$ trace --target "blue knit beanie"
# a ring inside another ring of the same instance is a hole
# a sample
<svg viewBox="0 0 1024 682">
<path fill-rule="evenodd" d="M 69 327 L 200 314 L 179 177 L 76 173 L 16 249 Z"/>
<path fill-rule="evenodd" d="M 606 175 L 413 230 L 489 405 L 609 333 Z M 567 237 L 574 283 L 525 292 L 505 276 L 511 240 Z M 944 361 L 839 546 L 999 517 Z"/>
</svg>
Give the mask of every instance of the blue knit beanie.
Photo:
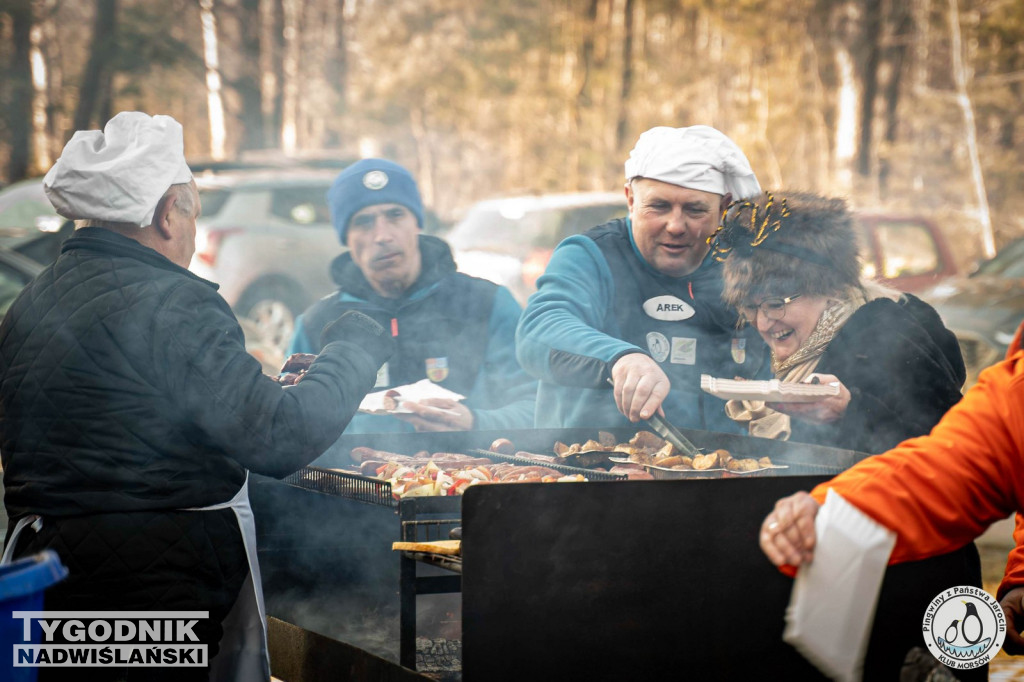
<svg viewBox="0 0 1024 682">
<path fill-rule="evenodd" d="M 372 158 L 359 161 L 345 169 L 335 180 L 326 194 L 333 224 L 342 244 L 346 244 L 349 222 L 354 214 L 366 207 L 379 204 L 394 203 L 405 206 L 414 214 L 420 227 L 423 223 L 423 206 L 416 182 L 408 170 L 396 163 L 382 159 Z"/>
</svg>

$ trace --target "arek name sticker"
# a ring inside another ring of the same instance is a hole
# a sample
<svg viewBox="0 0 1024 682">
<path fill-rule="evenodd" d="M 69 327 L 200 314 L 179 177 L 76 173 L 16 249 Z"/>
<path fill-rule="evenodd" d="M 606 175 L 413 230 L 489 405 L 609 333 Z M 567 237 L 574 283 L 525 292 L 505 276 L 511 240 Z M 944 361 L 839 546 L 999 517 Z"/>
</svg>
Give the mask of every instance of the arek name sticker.
<svg viewBox="0 0 1024 682">
<path fill-rule="evenodd" d="M 667 321 L 676 321 L 688 319 L 695 314 L 694 308 L 684 301 L 676 297 L 668 295 L 663 295 L 646 300 L 643 304 L 643 310 L 651 318 Z"/>
</svg>

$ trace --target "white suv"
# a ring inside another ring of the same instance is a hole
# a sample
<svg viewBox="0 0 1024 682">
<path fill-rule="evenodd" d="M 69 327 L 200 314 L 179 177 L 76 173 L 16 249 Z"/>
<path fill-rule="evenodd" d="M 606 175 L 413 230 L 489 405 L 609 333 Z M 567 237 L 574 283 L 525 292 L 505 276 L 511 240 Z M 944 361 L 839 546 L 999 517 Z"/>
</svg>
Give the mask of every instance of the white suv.
<svg viewBox="0 0 1024 682">
<path fill-rule="evenodd" d="M 586 192 L 574 193 L 518 196 L 480 201 L 472 206 L 463 219 L 453 227 L 447 238 L 452 247 L 459 270 L 468 274 L 490 280 L 509 288 L 522 304 L 535 289 L 536 280 L 543 272 L 554 248 L 566 237 L 577 234 L 615 218 L 626 217 L 628 210 L 624 192 Z"/>
<path fill-rule="evenodd" d="M 197 224 L 196 252 L 190 265 L 191 272 L 220 284 L 220 293 L 243 321 L 249 343 L 284 350 L 293 334 L 295 317 L 315 301 L 335 289 L 328 272 L 330 261 L 344 250 L 331 223 L 325 196 L 338 171 L 282 170 L 272 171 L 242 171 L 196 176 L 202 202 L 202 214 Z"/>
</svg>

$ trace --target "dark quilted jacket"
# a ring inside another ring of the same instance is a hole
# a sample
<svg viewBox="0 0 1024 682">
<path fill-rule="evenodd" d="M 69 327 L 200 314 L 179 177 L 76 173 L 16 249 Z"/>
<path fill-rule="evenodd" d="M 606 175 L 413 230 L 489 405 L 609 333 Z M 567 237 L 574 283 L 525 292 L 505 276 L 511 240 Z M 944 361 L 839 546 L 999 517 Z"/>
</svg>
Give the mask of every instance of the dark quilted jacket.
<svg viewBox="0 0 1024 682">
<path fill-rule="evenodd" d="M 216 516 L 170 511 L 225 502 L 236 493 L 248 470 L 280 477 L 313 460 L 339 436 L 365 393 L 373 386 L 377 368 L 368 352 L 344 341 L 328 345 L 300 384 L 285 389 L 262 374 L 259 363 L 245 352 L 241 328 L 214 286 L 132 240 L 101 228 L 84 228 L 67 240 L 58 259 L 23 290 L 0 325 L 0 434 L 7 511 L 13 519 L 32 512 L 45 517 L 40 542 L 63 548 L 62 558 L 74 565 L 76 558 L 121 553 L 123 572 L 146 567 L 156 557 L 174 555 L 179 569 L 195 571 L 194 559 L 217 565 L 216 553 L 235 554 L 240 548 Z M 195 580 L 217 582 L 220 574 L 215 570 Z M 227 564 L 236 564 L 237 556 L 227 556 Z M 109 578 L 116 582 L 119 568 Z"/>
</svg>

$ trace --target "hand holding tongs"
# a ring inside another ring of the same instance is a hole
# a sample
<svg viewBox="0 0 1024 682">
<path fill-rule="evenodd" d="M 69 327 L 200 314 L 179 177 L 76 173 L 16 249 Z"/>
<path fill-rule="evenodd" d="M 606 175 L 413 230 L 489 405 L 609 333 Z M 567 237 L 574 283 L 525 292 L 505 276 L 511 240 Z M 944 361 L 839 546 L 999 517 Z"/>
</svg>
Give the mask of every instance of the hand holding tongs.
<svg viewBox="0 0 1024 682">
<path fill-rule="evenodd" d="M 686 456 L 693 457 L 701 453 L 680 431 L 663 417 L 656 412 L 647 421 L 655 431 L 663 438 L 670 443 L 679 451 Z"/>
<path fill-rule="evenodd" d="M 659 435 L 674 446 L 679 451 L 684 455 L 692 457 L 701 454 L 699 449 L 695 446 L 674 426 L 659 414 L 656 411 L 647 421 L 654 430 Z M 606 382 L 614 388 L 614 381 L 609 377 Z"/>
</svg>

